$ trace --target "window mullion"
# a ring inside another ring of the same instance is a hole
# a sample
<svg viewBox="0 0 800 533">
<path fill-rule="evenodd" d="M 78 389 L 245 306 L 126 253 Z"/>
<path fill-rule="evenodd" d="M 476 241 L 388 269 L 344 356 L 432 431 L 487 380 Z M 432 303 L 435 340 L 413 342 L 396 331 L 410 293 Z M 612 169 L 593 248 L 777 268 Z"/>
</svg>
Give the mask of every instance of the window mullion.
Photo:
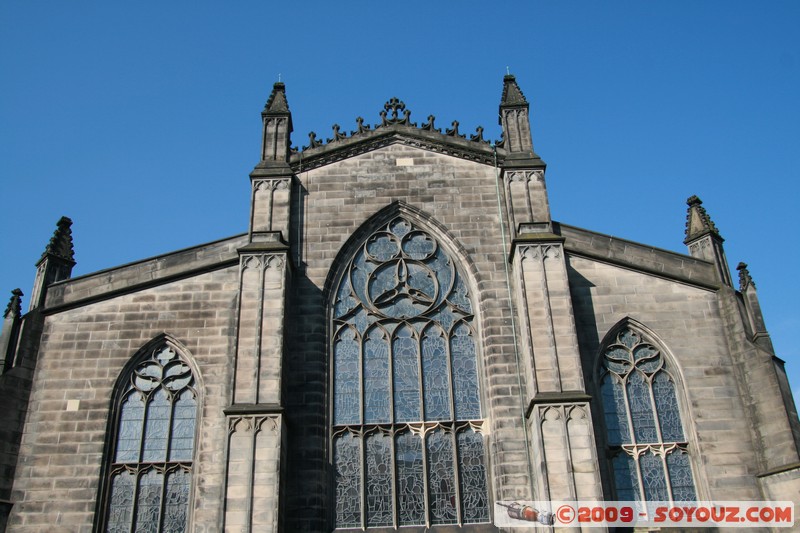
<svg viewBox="0 0 800 533">
<path fill-rule="evenodd" d="M 367 508 L 366 485 L 366 471 L 367 467 L 366 456 L 366 437 L 363 426 L 359 430 L 358 434 L 359 440 L 359 457 L 361 462 L 360 475 L 361 480 L 360 487 L 360 493 L 361 503 L 360 507 L 361 515 L 361 528 L 366 530 L 367 524 Z"/>
<path fill-rule="evenodd" d="M 130 531 L 135 531 L 136 525 L 136 521 L 138 510 L 139 505 L 138 504 L 140 488 L 140 483 L 142 472 L 141 464 L 138 464 L 135 472 L 134 489 L 132 502 L 131 523 L 131 527 Z"/>
<path fill-rule="evenodd" d="M 632 373 L 636 371 L 633 367 L 624 377 L 620 375 L 620 381 L 623 393 L 628 423 L 629 440 L 630 444 L 638 444 L 635 435 L 635 429 L 633 423 L 633 418 L 631 412 L 631 408 L 628 394 L 627 383 L 628 379 Z"/>
<path fill-rule="evenodd" d="M 645 502 L 647 501 L 643 475 L 642 475 L 640 463 L 639 459 L 642 454 L 647 452 L 646 448 L 643 452 L 636 444 L 633 449 L 633 456 L 636 469 L 637 477 L 639 485 L 639 489 L 640 501 Z"/>
<path fill-rule="evenodd" d="M 664 474 L 665 483 L 669 501 L 672 504 L 674 501 L 674 495 L 673 495 L 671 479 L 667 463 L 667 456 L 671 451 L 674 452 L 676 448 L 672 450 L 667 450 L 667 448 L 662 442 L 661 447 L 661 456 L 662 466 Z"/>
<path fill-rule="evenodd" d="M 366 329 L 364 335 L 360 335 L 359 350 L 359 389 L 360 403 L 359 423 L 362 427 L 365 422 L 365 406 L 366 400 L 364 382 L 364 367 L 365 363 L 364 352 L 364 344 L 366 341 Z"/>
<path fill-rule="evenodd" d="M 167 485 L 168 469 L 165 464 L 163 469 L 162 478 L 161 488 L 160 493 L 159 510 L 159 514 L 157 523 L 159 528 L 158 531 L 162 531 L 164 526 L 163 521 L 165 516 L 166 496 Z"/>
<path fill-rule="evenodd" d="M 416 342 L 417 348 L 416 352 L 417 358 L 418 373 L 417 371 L 419 394 L 419 407 L 420 421 L 424 422 L 427 418 L 427 415 L 425 411 L 425 395 L 423 369 L 423 365 L 422 361 L 423 357 L 422 352 L 422 339 L 424 332 L 424 328 L 422 328 L 420 333 L 414 336 Z"/>
<path fill-rule="evenodd" d="M 451 326 L 451 330 L 447 335 L 445 342 L 445 349 L 448 385 L 449 385 L 450 413 L 450 421 L 456 421 L 455 398 L 455 386 L 452 368 L 452 357 L 451 348 L 453 331 L 460 322 L 456 322 Z"/>
<path fill-rule="evenodd" d="M 392 426 L 389 436 L 390 438 L 390 461 L 392 480 L 391 486 L 392 494 L 391 500 L 393 508 L 393 519 L 392 524 L 396 530 L 399 526 L 399 509 L 398 498 L 399 488 L 397 475 L 395 441 L 396 428 Z"/>
<path fill-rule="evenodd" d="M 657 442 L 663 443 L 663 440 L 661 428 L 661 423 L 657 407 L 655 400 L 653 388 L 653 383 L 658 372 L 657 372 L 648 377 L 645 375 L 647 379 L 650 403 L 654 419 L 654 423 L 656 430 L 657 438 Z"/>
<path fill-rule="evenodd" d="M 427 446 L 427 435 L 428 429 L 427 424 L 423 423 L 421 434 L 422 444 L 421 448 L 423 461 L 423 468 L 424 496 L 425 518 L 425 524 L 427 528 L 431 528 L 430 509 L 429 484 Z"/>
<path fill-rule="evenodd" d="M 386 339 L 387 347 L 388 382 L 389 388 L 388 394 L 389 406 L 389 422 L 394 428 L 395 416 L 394 387 L 394 373 L 393 340 L 392 335 L 389 335 L 387 331 L 382 331 L 383 334 Z"/>
<path fill-rule="evenodd" d="M 463 514 L 461 494 L 462 490 L 461 484 L 460 467 L 460 456 L 458 446 L 457 431 L 455 422 L 452 427 L 451 439 L 453 448 L 453 466 L 454 476 L 455 502 L 457 523 L 460 527 L 463 523 Z"/>
</svg>

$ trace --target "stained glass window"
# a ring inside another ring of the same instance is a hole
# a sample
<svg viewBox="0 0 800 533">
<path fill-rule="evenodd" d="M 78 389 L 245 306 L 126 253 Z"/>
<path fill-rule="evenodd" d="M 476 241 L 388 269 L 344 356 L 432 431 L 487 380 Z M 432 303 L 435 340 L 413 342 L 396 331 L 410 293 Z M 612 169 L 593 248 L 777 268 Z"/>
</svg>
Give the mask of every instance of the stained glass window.
<svg viewBox="0 0 800 533">
<path fill-rule="evenodd" d="M 467 287 L 454 261 L 432 235 L 400 216 L 371 234 L 356 251 L 340 278 L 333 303 L 331 348 L 333 361 L 332 454 L 335 489 L 335 524 L 337 528 L 393 527 L 420 525 L 484 523 L 490 521 L 485 452 L 478 373 L 478 350 L 474 330 L 474 312 Z"/>
<path fill-rule="evenodd" d="M 600 377 L 600 385 L 608 444 L 610 448 L 611 464 L 617 500 L 661 501 L 696 501 L 696 495 L 688 452 L 688 443 L 683 428 L 677 399 L 675 382 L 663 354 L 644 334 L 630 327 L 625 327 L 618 332 L 610 344 L 604 349 Z"/>
<path fill-rule="evenodd" d="M 192 463 L 196 430 L 197 398 L 191 369 L 172 347 L 162 343 L 119 381 L 117 412 L 112 438 L 113 444 L 106 480 L 105 531 L 114 533 L 149 532 L 179 533 L 187 530 Z"/>
</svg>

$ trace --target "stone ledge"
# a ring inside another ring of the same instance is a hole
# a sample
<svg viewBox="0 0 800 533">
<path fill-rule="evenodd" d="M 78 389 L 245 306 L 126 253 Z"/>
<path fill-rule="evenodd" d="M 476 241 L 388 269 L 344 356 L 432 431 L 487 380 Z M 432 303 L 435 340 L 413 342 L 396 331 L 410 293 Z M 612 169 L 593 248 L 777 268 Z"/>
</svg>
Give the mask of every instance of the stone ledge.
<svg viewBox="0 0 800 533">
<path fill-rule="evenodd" d="M 584 403 L 591 402 L 593 396 L 581 391 L 567 391 L 563 392 L 550 392 L 540 393 L 531 399 L 524 415 L 528 418 L 536 405 L 547 404 L 578 403 Z"/>
<path fill-rule="evenodd" d="M 712 290 L 718 290 L 720 286 L 713 263 L 682 254 L 611 236 L 559 223 L 553 222 L 554 232 L 565 238 L 565 251 L 570 254 L 600 261 L 632 270 Z"/>
<path fill-rule="evenodd" d="M 239 263 L 238 250 L 247 243 L 247 235 L 240 235 L 233 237 L 181 250 L 113 268 L 62 281 L 49 286 L 44 311 L 46 315 L 66 309 L 81 306 L 123 294 L 225 268 Z"/>
</svg>

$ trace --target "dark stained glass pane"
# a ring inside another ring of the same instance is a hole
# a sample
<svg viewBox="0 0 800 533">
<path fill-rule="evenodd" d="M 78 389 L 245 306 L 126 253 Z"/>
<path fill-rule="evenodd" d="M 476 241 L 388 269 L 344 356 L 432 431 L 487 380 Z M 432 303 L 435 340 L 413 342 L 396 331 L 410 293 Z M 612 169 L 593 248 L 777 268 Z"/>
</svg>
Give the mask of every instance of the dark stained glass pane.
<svg viewBox="0 0 800 533">
<path fill-rule="evenodd" d="M 607 434 L 608 445 L 617 445 L 630 443 L 630 434 L 623 388 L 618 379 L 612 374 L 608 374 L 603 379 L 601 389 Z"/>
<path fill-rule="evenodd" d="M 668 500 L 668 496 L 662 458 L 646 451 L 639 459 L 644 487 L 645 497 L 647 501 L 661 501 Z"/>
<path fill-rule="evenodd" d="M 646 381 L 643 374 L 635 370 L 628 376 L 627 391 L 634 431 L 634 436 L 636 443 L 653 443 L 658 442 L 652 404 L 650 394 L 650 386 Z"/>
<path fill-rule="evenodd" d="M 397 477 L 398 525 L 415 525 L 424 524 L 425 520 L 422 439 L 406 430 L 395 437 L 395 450 Z"/>
<path fill-rule="evenodd" d="M 109 511 L 108 521 L 106 531 L 109 533 L 130 533 L 132 522 L 133 504 L 135 481 L 135 475 L 124 470 L 113 475 L 111 479 L 111 485 Z"/>
<path fill-rule="evenodd" d="M 636 465 L 634 459 L 622 451 L 614 457 L 612 462 L 613 466 L 615 487 L 618 501 L 638 501 L 641 499 Z"/>
<path fill-rule="evenodd" d="M 172 424 L 172 433 L 170 443 L 170 461 L 191 461 L 194 448 L 195 424 L 197 404 L 193 394 L 191 390 L 185 390 L 178 397 L 175 403 Z"/>
<path fill-rule="evenodd" d="M 154 395 L 147 407 L 143 445 L 142 462 L 157 462 L 166 460 L 166 454 L 171 412 L 171 405 L 167 394 L 163 389 L 159 389 Z"/>
<path fill-rule="evenodd" d="M 451 352 L 453 383 L 453 391 L 456 415 L 456 420 L 467 420 L 480 418 L 480 403 L 477 370 L 476 366 L 477 362 L 475 344 L 468 327 L 461 322 L 454 329 L 451 339 Z"/>
<path fill-rule="evenodd" d="M 139 479 L 139 483 L 136 518 L 135 529 L 136 533 L 157 533 L 159 530 L 159 517 L 161 505 L 161 497 L 163 486 L 163 475 L 152 469 L 143 474 Z"/>
<path fill-rule="evenodd" d="M 466 314 L 472 314 L 472 308 L 467 288 L 460 276 L 456 275 L 456 279 L 453 290 L 447 299 L 460 311 Z"/>
<path fill-rule="evenodd" d="M 682 442 L 684 438 L 674 385 L 667 374 L 661 370 L 653 379 L 653 393 L 662 435 L 662 441 L 667 442 Z"/>
<path fill-rule="evenodd" d="M 430 521 L 435 524 L 478 523 L 490 520 L 483 437 L 463 424 L 457 437 L 454 433 L 456 421 L 477 420 L 481 417 L 476 340 L 471 334 L 472 308 L 468 288 L 458 274 L 453 260 L 430 233 L 416 228 L 400 216 L 365 239 L 346 268 L 332 304 L 334 331 L 331 344 L 333 360 L 333 425 L 340 433 L 331 440 L 336 497 L 335 527 L 340 528 L 418 526 Z M 422 422 L 447 422 L 444 428 L 425 426 Z M 341 434 L 342 425 L 356 426 Z M 465 506 L 459 518 L 459 505 Z"/>
<path fill-rule="evenodd" d="M 137 392 L 131 392 L 122 403 L 120 411 L 120 421 L 117 439 L 117 446 L 115 460 L 116 463 L 138 462 L 140 449 L 145 405 L 141 394 Z"/>
<path fill-rule="evenodd" d="M 655 372 L 661 365 L 661 358 L 659 352 L 652 346 L 648 344 L 640 344 L 633 349 L 633 357 L 638 369 L 648 374 Z"/>
<path fill-rule="evenodd" d="M 372 433 L 366 439 L 366 486 L 367 526 L 391 526 L 393 522 L 392 485 L 393 487 L 392 464 L 391 437 L 382 433 Z"/>
<path fill-rule="evenodd" d="M 390 423 L 389 360 L 388 338 L 380 328 L 373 328 L 368 332 L 364 347 L 363 357 L 364 367 L 363 371 L 364 387 L 364 423 Z"/>
<path fill-rule="evenodd" d="M 360 422 L 360 396 L 359 347 L 356 341 L 356 336 L 351 328 L 343 328 L 338 339 L 334 344 L 335 378 L 335 412 L 334 416 L 335 424 L 351 424 Z"/>
<path fill-rule="evenodd" d="M 180 470 L 168 473 L 165 494 L 163 525 L 162 533 L 182 533 L 186 531 L 187 525 L 187 518 L 191 480 L 191 475 L 187 472 Z"/>
<path fill-rule="evenodd" d="M 421 403 L 420 396 L 418 343 L 411 328 L 404 326 L 396 331 L 392 349 L 393 363 L 393 376 L 395 423 L 421 421 L 420 407 Z"/>
<path fill-rule="evenodd" d="M 456 494 L 453 464 L 453 450 L 452 435 L 440 429 L 436 429 L 427 435 L 428 484 L 431 524 L 452 524 L 457 522 L 456 509 Z"/>
<path fill-rule="evenodd" d="M 696 501 L 697 498 L 694 486 L 692 473 L 689 461 L 689 456 L 684 452 L 680 450 L 675 450 L 667 455 L 666 459 L 667 467 L 670 478 L 670 482 L 674 501 Z"/>
<path fill-rule="evenodd" d="M 447 353 L 445 339 L 440 330 L 434 327 L 425 331 L 422 338 L 422 360 L 425 421 L 451 420 L 450 405 L 450 383 L 447 366 Z"/>
<path fill-rule="evenodd" d="M 352 433 L 346 433 L 335 438 L 334 443 L 334 465 L 336 504 L 336 527 L 361 527 L 361 457 L 359 441 Z"/>
<path fill-rule="evenodd" d="M 132 530 L 138 532 L 184 531 L 187 526 L 191 474 L 188 470 L 193 456 L 197 410 L 197 401 L 191 388 L 194 378 L 190 367 L 170 346 L 163 346 L 151 352 L 151 356 L 134 367 L 132 373 L 120 381 L 127 389 L 120 404 L 116 438 L 116 448 L 108 481 L 108 504 L 105 527 L 107 531 L 120 532 Z M 168 472 L 165 486 L 163 472 Z M 127 465 L 125 470 L 119 469 L 122 464 Z"/>
<path fill-rule="evenodd" d="M 458 464 L 461 489 L 461 509 L 464 523 L 478 523 L 490 521 L 483 440 L 482 436 L 471 429 L 466 429 L 458 432 L 457 439 L 459 464 Z"/>
<path fill-rule="evenodd" d="M 396 257 L 400 254 L 400 245 L 397 237 L 387 232 L 380 232 L 375 234 L 367 240 L 365 247 L 366 251 L 373 260 L 381 262 L 388 261 Z"/>
<path fill-rule="evenodd" d="M 608 370 L 624 377 L 632 368 L 632 357 L 629 351 L 624 348 L 616 346 L 606 350 L 604 362 L 605 365 Z"/>
</svg>

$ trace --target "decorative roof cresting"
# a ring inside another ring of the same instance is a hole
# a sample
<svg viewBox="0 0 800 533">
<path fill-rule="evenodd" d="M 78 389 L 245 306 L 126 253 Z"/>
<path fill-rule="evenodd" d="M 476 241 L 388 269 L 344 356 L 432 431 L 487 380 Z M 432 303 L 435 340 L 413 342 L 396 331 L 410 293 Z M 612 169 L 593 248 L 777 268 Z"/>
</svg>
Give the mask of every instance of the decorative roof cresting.
<svg viewBox="0 0 800 533">
<path fill-rule="evenodd" d="M 356 138 L 369 135 L 379 130 L 398 126 L 418 129 L 418 130 L 442 134 L 441 128 L 435 128 L 435 115 L 429 115 L 426 122 L 420 126 L 410 120 L 411 112 L 402 100 L 396 97 L 392 97 L 385 104 L 379 114 L 381 121 L 373 126 L 366 124 L 363 117 L 356 117 L 356 129 L 348 134 L 339 124 L 333 124 L 332 129 L 332 137 L 328 138 L 320 137 L 313 131 L 309 133 L 309 144 L 301 148 L 302 151 L 308 150 L 335 143 L 351 138 Z M 450 128 L 446 129 L 444 135 L 455 138 L 466 139 L 466 135 L 459 132 L 459 121 L 453 121 Z M 491 143 L 483 138 L 484 127 L 478 126 L 474 134 L 469 135 L 469 141 L 486 145 Z M 277 100 L 276 94 L 281 94 L 285 102 L 285 95 L 275 90 L 266 107 L 270 107 L 273 97 Z M 298 148 L 292 148 L 293 153 L 299 152 Z M 521 95 L 518 87 L 516 92 Z"/>
</svg>

